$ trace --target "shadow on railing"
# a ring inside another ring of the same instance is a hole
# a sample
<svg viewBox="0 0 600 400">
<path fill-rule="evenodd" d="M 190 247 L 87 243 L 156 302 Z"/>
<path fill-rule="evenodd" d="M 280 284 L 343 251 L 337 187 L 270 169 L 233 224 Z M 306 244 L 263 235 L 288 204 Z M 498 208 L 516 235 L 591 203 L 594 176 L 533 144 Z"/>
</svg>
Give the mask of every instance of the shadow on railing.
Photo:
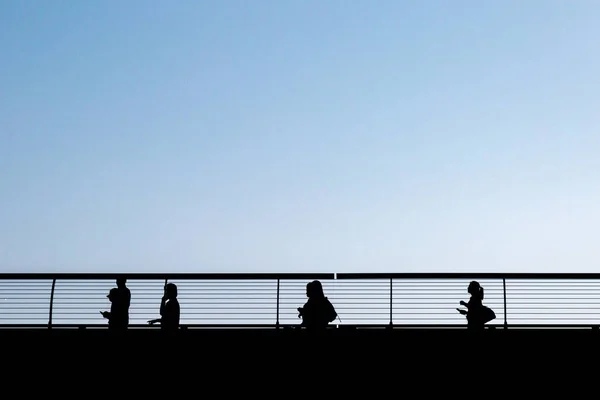
<svg viewBox="0 0 600 400">
<path fill-rule="evenodd" d="M 403 328 L 426 327 L 464 328 L 466 319 L 456 311 L 460 300 L 468 300 L 467 287 L 470 280 L 478 280 L 486 290 L 484 304 L 496 311 L 497 319 L 489 324 L 498 327 L 588 327 L 598 325 L 600 318 L 600 274 L 425 274 L 327 274 L 125 274 L 132 296 L 130 311 L 131 328 L 148 328 L 145 321 L 157 317 L 165 280 L 178 285 L 181 308 L 181 324 L 189 329 L 216 327 L 249 328 L 268 328 L 298 325 L 297 308 L 306 301 L 305 285 L 316 278 L 322 282 L 326 294 L 335 306 L 341 320 L 333 323 L 341 326 L 368 329 L 387 327 Z M 85 326 L 89 329 L 104 328 L 106 323 L 98 312 L 110 308 L 106 295 L 115 284 L 116 274 L 0 274 L 0 325 L 4 327 L 44 327 L 63 328 Z"/>
</svg>

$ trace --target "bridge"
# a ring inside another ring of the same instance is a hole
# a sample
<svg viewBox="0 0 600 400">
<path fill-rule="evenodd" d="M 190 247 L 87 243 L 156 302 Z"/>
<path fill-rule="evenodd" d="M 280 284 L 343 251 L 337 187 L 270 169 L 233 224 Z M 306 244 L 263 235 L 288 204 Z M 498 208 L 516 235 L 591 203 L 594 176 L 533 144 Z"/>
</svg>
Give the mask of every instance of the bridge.
<svg viewBox="0 0 600 400">
<path fill-rule="evenodd" d="M 126 273 L 122 274 L 76 273 L 41 274 L 37 273 L 0 274 L 0 330 L 106 330 L 107 324 L 98 311 L 111 309 L 106 296 L 119 276 L 125 277 L 132 294 L 130 313 L 130 330 L 157 330 L 146 322 L 157 317 L 164 286 L 169 281 L 178 286 L 181 309 L 181 329 L 188 331 L 241 330 L 282 331 L 300 324 L 296 308 L 306 303 L 305 286 L 311 280 L 320 280 L 328 297 L 335 306 L 340 318 L 330 325 L 330 329 L 347 331 L 402 330 L 465 330 L 466 319 L 456 311 L 460 300 L 468 301 L 467 286 L 471 280 L 478 280 L 485 289 L 484 304 L 495 311 L 497 318 L 486 326 L 491 330 L 558 329 L 595 329 L 600 323 L 600 274 L 554 273 L 539 274 L 509 273 L 245 273 Z"/>
<path fill-rule="evenodd" d="M 235 365 L 243 376 L 260 365 L 260 374 L 291 374 L 290 367 L 303 368 L 302 357 L 317 354 L 329 370 L 344 371 L 360 369 L 361 373 L 388 374 L 390 360 L 395 360 L 395 368 L 430 370 L 434 364 L 446 378 L 450 370 L 472 368 L 472 359 L 491 359 L 491 367 L 503 365 L 510 359 L 514 365 L 526 365 L 532 370 L 580 365 L 579 360 L 564 364 L 561 360 L 588 354 L 600 337 L 600 274 L 412 273 L 353 273 L 184 274 L 170 273 L 146 274 L 85 274 L 81 273 L 37 274 L 0 274 L 0 340 L 8 351 L 15 350 L 28 365 L 48 365 L 48 360 L 63 360 L 75 368 L 87 371 L 98 367 L 98 361 L 113 362 L 119 353 L 127 355 L 127 370 L 141 370 L 167 364 L 187 365 L 191 359 L 228 371 Z M 340 316 L 317 342 L 307 331 L 293 328 L 300 324 L 296 308 L 306 303 L 305 284 L 316 279 L 321 281 L 325 292 Z M 122 340 L 109 341 L 112 335 L 99 311 L 111 309 L 106 294 L 116 286 L 116 277 L 125 277 L 131 291 L 130 326 Z M 467 331 L 465 318 L 456 311 L 460 300 L 468 300 L 467 287 L 471 280 L 477 280 L 485 289 L 484 304 L 493 309 L 498 317 L 481 333 Z M 181 309 L 181 327 L 175 340 L 159 340 L 166 337 L 158 326 L 148 326 L 147 321 L 158 317 L 163 288 L 168 281 L 178 286 Z"/>
</svg>

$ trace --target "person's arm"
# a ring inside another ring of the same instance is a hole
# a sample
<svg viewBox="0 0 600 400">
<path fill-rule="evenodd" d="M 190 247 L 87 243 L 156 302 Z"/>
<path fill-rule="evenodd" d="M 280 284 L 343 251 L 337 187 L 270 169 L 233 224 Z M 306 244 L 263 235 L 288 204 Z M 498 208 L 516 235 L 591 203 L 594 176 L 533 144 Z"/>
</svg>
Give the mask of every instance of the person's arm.
<svg viewBox="0 0 600 400">
<path fill-rule="evenodd" d="M 303 306 L 298 309 L 300 316 L 302 320 L 301 326 L 305 326 L 312 323 L 314 311 L 313 306 L 314 308 L 314 303 L 307 301 Z"/>
<path fill-rule="evenodd" d="M 163 296 L 161 300 L 160 310 L 160 314 L 163 318 L 165 316 L 166 308 L 166 300 L 167 300 L 166 296 Z"/>
<path fill-rule="evenodd" d="M 104 318 L 110 320 L 111 316 L 111 313 L 107 311 L 102 311 L 100 312 Z"/>
<path fill-rule="evenodd" d="M 160 311 L 161 318 L 150 320 L 147 322 L 151 325 L 155 324 L 156 323 L 162 323 L 163 317 L 165 316 L 166 308 L 166 296 L 163 296 L 161 300 Z"/>
</svg>

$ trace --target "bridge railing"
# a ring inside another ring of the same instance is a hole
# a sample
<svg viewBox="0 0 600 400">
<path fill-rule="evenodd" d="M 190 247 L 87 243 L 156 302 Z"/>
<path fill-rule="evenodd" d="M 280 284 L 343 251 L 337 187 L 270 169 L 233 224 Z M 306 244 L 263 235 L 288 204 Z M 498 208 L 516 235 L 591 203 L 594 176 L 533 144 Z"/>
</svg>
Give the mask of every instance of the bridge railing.
<svg viewBox="0 0 600 400">
<path fill-rule="evenodd" d="M 170 281 L 178 286 L 182 325 L 190 327 L 273 327 L 300 324 L 296 309 L 306 301 L 305 288 L 308 282 L 317 279 L 322 282 L 325 292 L 336 308 L 341 318 L 333 324 L 369 327 L 463 327 L 466 319 L 456 311 L 460 300 L 468 301 L 467 287 L 470 280 L 477 280 L 485 289 L 484 304 L 496 311 L 497 319 L 488 324 L 497 327 L 538 326 L 600 326 L 600 274 L 468 274 L 464 273 L 348 274 L 321 273 L 317 274 L 123 274 L 131 291 L 130 322 L 132 326 L 145 326 L 147 320 L 157 318 L 164 285 Z M 115 284 L 116 274 L 0 274 L 0 325 L 4 327 L 32 326 L 47 327 L 106 327 L 106 322 L 98 312 L 111 309 L 106 295 Z"/>
</svg>

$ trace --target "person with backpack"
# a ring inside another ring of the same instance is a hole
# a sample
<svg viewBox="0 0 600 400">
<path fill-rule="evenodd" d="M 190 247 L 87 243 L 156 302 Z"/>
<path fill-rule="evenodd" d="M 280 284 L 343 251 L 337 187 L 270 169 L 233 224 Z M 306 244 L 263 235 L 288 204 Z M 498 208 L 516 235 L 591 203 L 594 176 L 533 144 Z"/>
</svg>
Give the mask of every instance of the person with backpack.
<svg viewBox="0 0 600 400">
<path fill-rule="evenodd" d="M 320 330 L 325 328 L 338 317 L 337 313 L 333 305 L 324 294 L 322 285 L 320 281 L 316 280 L 307 284 L 306 293 L 308 300 L 303 307 L 298 307 L 299 318 L 302 318 L 302 322 L 301 326 L 311 330 Z"/>
<path fill-rule="evenodd" d="M 496 316 L 493 310 L 483 305 L 484 291 L 483 287 L 476 281 L 471 281 L 467 290 L 471 297 L 468 303 L 460 300 L 460 305 L 465 306 L 467 310 L 456 308 L 461 314 L 466 315 L 468 327 L 469 329 L 478 330 L 483 330 L 486 323 L 496 318 Z"/>
</svg>

